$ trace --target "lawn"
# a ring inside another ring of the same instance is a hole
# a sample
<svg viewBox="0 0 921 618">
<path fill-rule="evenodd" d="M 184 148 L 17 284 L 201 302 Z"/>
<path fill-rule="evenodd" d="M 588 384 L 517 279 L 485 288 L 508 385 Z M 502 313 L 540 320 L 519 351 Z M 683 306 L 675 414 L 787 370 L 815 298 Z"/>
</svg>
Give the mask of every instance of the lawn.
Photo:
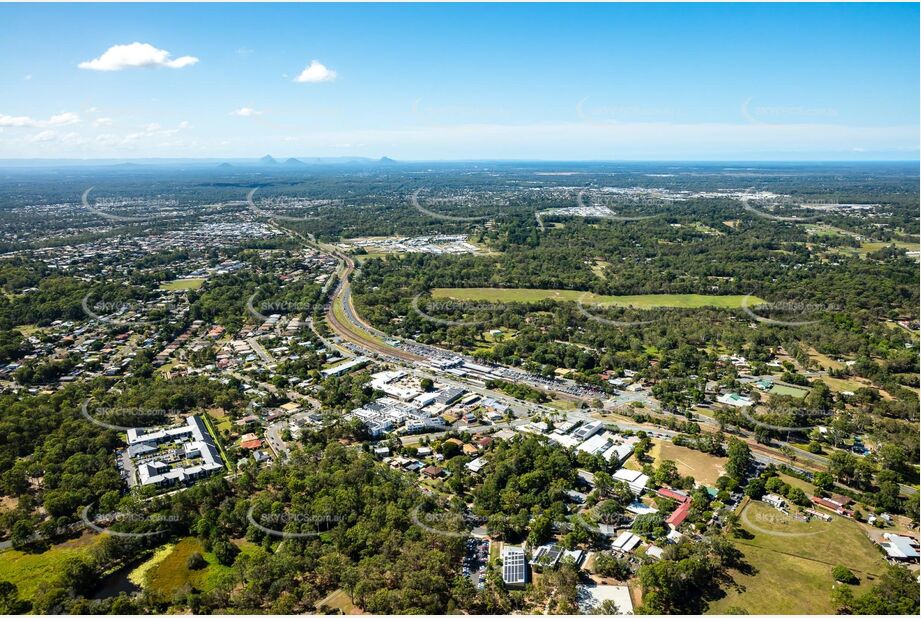
<svg viewBox="0 0 921 618">
<path fill-rule="evenodd" d="M 830 357 L 818 351 L 814 348 L 808 348 L 808 355 L 812 360 L 816 362 L 825 369 L 831 369 L 840 370 L 845 368 L 845 364 Z"/>
<path fill-rule="evenodd" d="M 205 278 L 191 278 L 187 279 L 179 279 L 162 283 L 159 289 L 168 291 L 187 290 L 195 290 L 200 288 L 206 280 Z"/>
<path fill-rule="evenodd" d="M 809 495 L 814 494 L 816 489 L 814 485 L 804 480 L 791 476 L 783 474 L 777 475 L 786 483 L 794 487 L 798 487 Z"/>
<path fill-rule="evenodd" d="M 845 391 L 854 392 L 863 387 L 871 386 L 873 384 L 868 381 L 864 382 L 859 381 L 856 379 L 843 379 L 826 376 L 820 378 L 832 391 L 839 392 Z"/>
<path fill-rule="evenodd" d="M 736 572 L 731 573 L 736 586 L 725 586 L 726 596 L 710 604 L 707 614 L 726 614 L 730 608 L 743 608 L 750 614 L 835 614 L 835 608 L 830 601 L 834 582 L 828 565 L 752 547 L 741 546 L 747 564 L 756 569 L 753 574 L 747 575 Z M 863 583 L 857 589 L 867 588 L 872 584 Z"/>
<path fill-rule="evenodd" d="M 865 254 L 875 252 L 886 247 L 891 246 L 908 251 L 919 251 L 919 245 L 902 241 L 894 241 L 890 242 L 861 242 L 860 253 Z"/>
<path fill-rule="evenodd" d="M 831 614 L 835 609 L 831 602 L 831 592 L 835 584 L 831 575 L 832 566 L 842 563 L 856 573 L 861 581 L 858 590 L 869 588 L 886 566 L 881 554 L 866 536 L 859 524 L 846 518 L 836 517 L 829 523 L 816 520 L 808 523 L 796 521 L 764 503 L 753 501 L 743 511 L 743 526 L 752 533 L 753 539 L 737 539 L 737 546 L 744 552 L 746 562 L 756 570 L 752 574 L 732 573 L 736 587 L 726 587 L 726 596 L 712 604 L 708 613 L 726 613 L 730 607 L 743 608 L 752 614 Z"/>
<path fill-rule="evenodd" d="M 849 256 L 857 256 L 864 257 L 883 248 L 892 246 L 910 252 L 915 252 L 919 251 L 919 245 L 901 241 L 894 241 L 890 242 L 862 242 L 859 248 L 847 247 L 835 247 L 829 252 L 840 254 L 845 254 Z"/>
<path fill-rule="evenodd" d="M 232 431 L 233 427 L 231 420 L 223 409 L 219 408 L 210 408 L 205 412 L 216 421 L 216 428 L 219 434 L 225 431 Z"/>
<path fill-rule="evenodd" d="M 450 298 L 458 300 L 497 302 L 518 302 L 529 303 L 550 300 L 576 302 L 581 299 L 584 304 L 607 306 L 633 307 L 641 309 L 662 307 L 677 308 L 697 308 L 706 307 L 729 308 L 740 308 L 745 296 L 737 295 L 657 294 L 618 296 L 601 295 L 575 290 L 534 289 L 516 288 L 434 288 L 432 292 L 432 298 Z M 749 302 L 750 307 L 764 302 L 762 299 L 752 296 Z"/>
<path fill-rule="evenodd" d="M 580 402 L 575 400 L 569 399 L 554 399 L 546 403 L 546 405 L 560 410 L 567 411 L 578 409 Z"/>
<path fill-rule="evenodd" d="M 27 553 L 12 549 L 0 551 L 0 581 L 8 581 L 16 585 L 22 598 L 32 600 L 39 591 L 55 581 L 61 570 L 63 564 L 68 558 L 88 556 L 97 542 L 103 537 L 89 532 L 80 537 L 54 546 L 42 553 Z"/>
<path fill-rule="evenodd" d="M 159 551 L 152 560 L 157 561 L 151 566 L 147 567 L 143 577 L 144 587 L 159 595 L 169 598 L 187 585 L 202 592 L 208 592 L 214 589 L 223 577 L 232 572 L 232 567 L 220 565 L 213 554 L 205 551 L 200 539 L 188 537 L 176 543 L 164 557 Z M 195 552 L 201 553 L 207 563 L 207 567 L 197 570 L 190 570 L 187 565 L 188 557 Z M 244 554 L 261 551 L 259 547 L 245 541 L 237 544 Z M 145 564 L 138 568 L 145 568 Z"/>
<path fill-rule="evenodd" d="M 867 536 L 860 524 L 850 519 L 834 515 L 831 522 L 813 520 L 807 523 L 795 520 L 761 501 L 751 501 L 742 514 L 743 527 L 753 533 L 753 538 L 740 540 L 741 545 L 759 547 L 770 551 L 787 554 L 826 564 L 830 568 L 837 564 L 843 564 L 861 577 L 865 574 L 879 575 L 884 571 L 886 565 L 881 553 Z"/>
</svg>

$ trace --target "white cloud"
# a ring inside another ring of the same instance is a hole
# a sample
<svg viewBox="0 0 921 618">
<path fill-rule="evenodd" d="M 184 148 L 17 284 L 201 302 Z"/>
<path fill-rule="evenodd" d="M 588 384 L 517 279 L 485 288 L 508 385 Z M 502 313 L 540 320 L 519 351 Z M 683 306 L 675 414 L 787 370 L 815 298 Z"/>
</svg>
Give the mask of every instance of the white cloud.
<svg viewBox="0 0 921 618">
<path fill-rule="evenodd" d="M 329 81 L 336 79 L 337 75 L 336 71 L 328 69 L 325 65 L 316 60 L 312 60 L 309 66 L 304 69 L 293 81 L 303 83 L 311 83 Z"/>
<path fill-rule="evenodd" d="M 79 63 L 78 68 L 99 71 L 117 71 L 129 68 L 144 68 L 161 67 L 177 69 L 193 65 L 198 62 L 198 58 L 191 56 L 184 56 L 174 59 L 170 59 L 170 53 L 146 43 L 135 42 L 127 45 L 114 45 L 97 58 Z"/>
<path fill-rule="evenodd" d="M 32 142 L 45 142 L 54 140 L 57 136 L 57 132 L 50 130 L 46 130 L 38 133 L 34 135 L 27 137 L 27 141 Z"/>
<path fill-rule="evenodd" d="M 40 128 L 63 126 L 76 123 L 80 121 L 79 115 L 71 112 L 66 112 L 59 114 L 53 115 L 46 120 L 35 119 L 27 116 L 12 116 L 0 114 L 0 127 L 17 127 Z"/>
<path fill-rule="evenodd" d="M 114 119 L 107 117 L 102 117 L 93 121 L 92 125 L 96 128 L 111 125 Z"/>
<path fill-rule="evenodd" d="M 60 114 L 52 115 L 47 122 L 48 126 L 61 126 L 73 124 L 80 122 L 80 118 L 78 114 L 70 112 L 66 112 Z"/>
<path fill-rule="evenodd" d="M 260 115 L 262 114 L 262 112 L 248 107 L 242 107 L 242 108 L 232 111 L 231 114 L 232 115 L 243 117 L 250 117 Z"/>
<path fill-rule="evenodd" d="M 178 128 L 181 129 L 188 129 L 192 126 L 190 122 L 188 121 L 183 121 L 179 123 Z"/>
</svg>

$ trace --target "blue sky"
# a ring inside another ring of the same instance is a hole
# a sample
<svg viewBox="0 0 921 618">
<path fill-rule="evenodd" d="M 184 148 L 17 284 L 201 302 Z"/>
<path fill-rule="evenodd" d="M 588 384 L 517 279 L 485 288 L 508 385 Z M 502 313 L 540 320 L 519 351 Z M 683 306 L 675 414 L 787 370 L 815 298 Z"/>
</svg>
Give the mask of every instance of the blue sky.
<svg viewBox="0 0 921 618">
<path fill-rule="evenodd" d="M 919 138 L 919 9 L 917 4 L 449 5 L 0 5 L 0 91 L 0 157 L 105 157 L 388 156 L 399 159 L 746 159 L 917 159 Z M 295 80 L 315 61 L 304 82 Z M 121 52 L 110 47 L 141 43 Z"/>
</svg>

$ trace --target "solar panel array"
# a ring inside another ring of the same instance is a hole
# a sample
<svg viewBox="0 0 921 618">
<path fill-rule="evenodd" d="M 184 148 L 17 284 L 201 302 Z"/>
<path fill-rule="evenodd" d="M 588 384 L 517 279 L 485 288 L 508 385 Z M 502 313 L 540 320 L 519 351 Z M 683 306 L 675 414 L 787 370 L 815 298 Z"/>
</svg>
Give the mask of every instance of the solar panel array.
<svg viewBox="0 0 921 618">
<path fill-rule="evenodd" d="M 503 551 L 503 580 L 508 584 L 525 583 L 527 566 L 523 551 L 519 548 L 509 548 Z"/>
</svg>

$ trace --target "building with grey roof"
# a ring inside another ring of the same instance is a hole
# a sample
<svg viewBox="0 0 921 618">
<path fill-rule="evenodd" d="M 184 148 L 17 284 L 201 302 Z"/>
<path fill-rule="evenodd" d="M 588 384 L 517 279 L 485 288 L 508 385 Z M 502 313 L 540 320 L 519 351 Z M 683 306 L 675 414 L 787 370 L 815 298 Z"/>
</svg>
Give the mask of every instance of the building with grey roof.
<svg viewBox="0 0 921 618">
<path fill-rule="evenodd" d="M 142 486 L 166 487 L 186 484 L 225 469 L 218 449 L 199 415 L 193 415 L 186 418 L 186 424 L 165 429 L 150 430 L 143 428 L 133 428 L 128 430 L 128 445 L 129 454 L 135 462 L 137 483 Z M 161 450 L 160 445 L 173 443 L 175 448 Z"/>
</svg>

